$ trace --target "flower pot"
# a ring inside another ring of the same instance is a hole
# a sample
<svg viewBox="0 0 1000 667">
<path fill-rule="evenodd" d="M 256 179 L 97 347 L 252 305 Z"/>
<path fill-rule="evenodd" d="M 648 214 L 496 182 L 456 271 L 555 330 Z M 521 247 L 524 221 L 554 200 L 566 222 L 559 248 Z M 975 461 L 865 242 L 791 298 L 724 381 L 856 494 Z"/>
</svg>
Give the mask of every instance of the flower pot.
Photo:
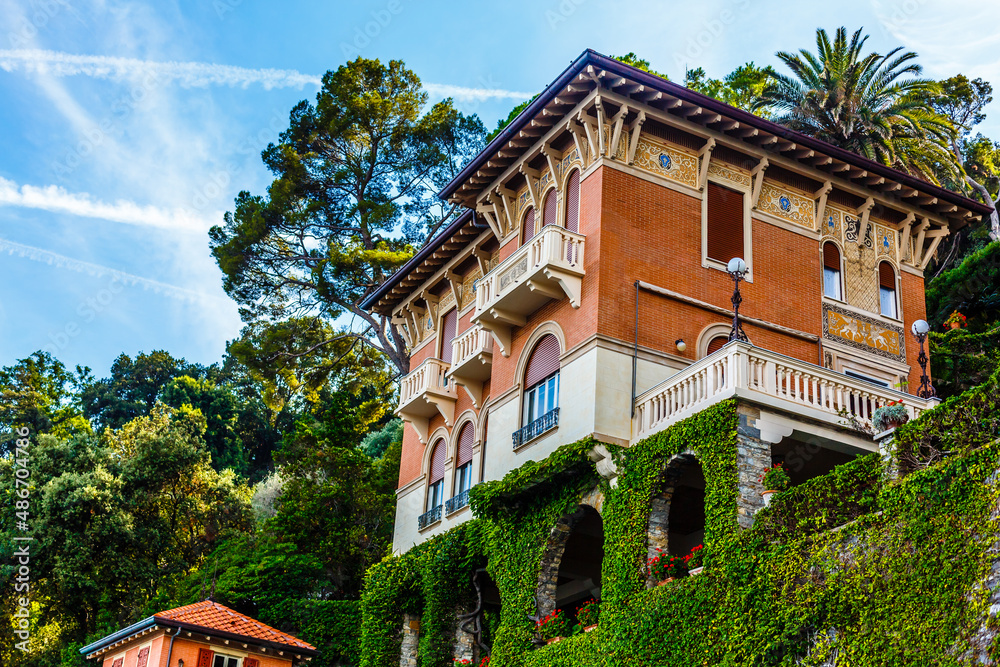
<svg viewBox="0 0 1000 667">
<path fill-rule="evenodd" d="M 766 490 L 762 492 L 762 493 L 765 508 L 769 505 L 771 501 L 771 497 L 775 494 L 779 492 L 775 490 Z"/>
<path fill-rule="evenodd" d="M 586 626 L 583 629 L 584 633 L 588 633 L 594 631 L 598 626 L 597 624 L 594 624 Z"/>
<path fill-rule="evenodd" d="M 694 568 L 689 571 L 689 576 L 695 576 L 703 572 L 704 568 L 704 565 L 700 567 Z"/>
<path fill-rule="evenodd" d="M 668 577 L 668 578 L 661 581 L 657 583 L 657 586 L 662 586 L 675 580 L 674 579 L 673 577 Z"/>
<path fill-rule="evenodd" d="M 957 329 L 961 327 L 961 324 L 958 322 L 951 322 L 949 326 L 950 326 L 951 329 Z"/>
<path fill-rule="evenodd" d="M 549 638 L 545 640 L 546 645 L 557 643 L 563 639 L 562 637 L 552 637 L 554 638 Z"/>
</svg>

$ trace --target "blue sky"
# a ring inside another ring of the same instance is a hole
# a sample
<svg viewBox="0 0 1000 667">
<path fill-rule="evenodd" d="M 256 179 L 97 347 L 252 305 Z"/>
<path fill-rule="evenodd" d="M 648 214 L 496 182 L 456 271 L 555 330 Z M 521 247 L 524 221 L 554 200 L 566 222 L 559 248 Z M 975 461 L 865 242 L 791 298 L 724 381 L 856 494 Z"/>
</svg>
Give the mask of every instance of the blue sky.
<svg viewBox="0 0 1000 667">
<path fill-rule="evenodd" d="M 0 0 L 0 366 L 45 347 L 68 365 L 88 365 L 101 377 L 118 354 L 164 349 L 195 362 L 216 362 L 241 327 L 236 307 L 221 290 L 221 275 L 208 253 L 207 229 L 218 223 L 240 189 L 261 193 L 270 181 L 258 154 L 287 124 L 288 111 L 297 101 L 314 98 L 320 74 L 358 56 L 404 60 L 422 79 L 435 99 L 452 93 L 462 111 L 478 113 L 491 130 L 513 105 L 542 88 L 586 47 L 611 55 L 635 51 L 673 79 L 682 80 L 684 67 L 700 66 L 719 77 L 745 61 L 775 64 L 774 51 L 813 48 L 815 27 L 866 27 L 870 47 L 883 52 L 899 44 L 918 52 L 926 74 L 939 79 L 960 72 L 1000 84 L 1000 8 L 985 2 L 914 0 L 824 3 L 705 0 L 697 3 L 609 2 L 598 0 L 541 0 L 496 4 L 377 0 L 373 2 L 268 2 L 249 0 L 144 3 L 120 0 Z M 982 131 L 1000 140 L 1000 110 L 994 102 Z"/>
</svg>

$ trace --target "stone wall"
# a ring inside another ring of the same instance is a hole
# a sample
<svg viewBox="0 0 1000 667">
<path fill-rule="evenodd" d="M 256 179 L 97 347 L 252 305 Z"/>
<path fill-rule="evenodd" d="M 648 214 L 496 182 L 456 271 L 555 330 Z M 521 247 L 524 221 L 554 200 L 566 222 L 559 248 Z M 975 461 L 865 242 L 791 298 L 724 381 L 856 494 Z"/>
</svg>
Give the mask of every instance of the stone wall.
<svg viewBox="0 0 1000 667">
<path fill-rule="evenodd" d="M 419 617 L 411 614 L 405 614 L 403 623 L 402 634 L 402 642 L 400 660 L 400 667 L 417 667 L 417 659 L 419 643 L 419 636 L 420 624 Z"/>
<path fill-rule="evenodd" d="M 771 464 L 771 448 L 769 444 L 761 440 L 760 431 L 755 424 L 760 415 L 760 409 L 742 402 L 738 405 L 737 450 L 738 494 L 737 502 L 738 524 L 742 529 L 752 527 L 754 514 L 764 506 L 761 493 L 764 489 L 760 479 Z"/>
</svg>

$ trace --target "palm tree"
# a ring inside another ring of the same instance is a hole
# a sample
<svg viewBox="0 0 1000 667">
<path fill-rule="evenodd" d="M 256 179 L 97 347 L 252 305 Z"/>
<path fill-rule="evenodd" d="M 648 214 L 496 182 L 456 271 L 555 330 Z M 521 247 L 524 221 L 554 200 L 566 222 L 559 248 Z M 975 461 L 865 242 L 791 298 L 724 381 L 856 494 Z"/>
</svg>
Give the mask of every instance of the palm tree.
<svg viewBox="0 0 1000 667">
<path fill-rule="evenodd" d="M 954 160 L 948 147 L 955 130 L 950 121 L 931 106 L 931 101 L 938 92 L 938 83 L 918 77 L 923 69 L 914 61 L 916 54 L 898 47 L 883 56 L 876 53 L 861 54 L 868 35 L 862 37 L 860 28 L 848 42 L 846 28 L 840 27 L 832 43 L 825 29 L 817 29 L 817 55 L 802 50 L 797 54 L 782 52 L 776 54 L 792 71 L 792 76 L 776 74 L 754 105 L 754 111 L 767 110 L 774 114 L 773 120 L 790 128 L 937 183 L 936 173 L 955 170 Z"/>
</svg>

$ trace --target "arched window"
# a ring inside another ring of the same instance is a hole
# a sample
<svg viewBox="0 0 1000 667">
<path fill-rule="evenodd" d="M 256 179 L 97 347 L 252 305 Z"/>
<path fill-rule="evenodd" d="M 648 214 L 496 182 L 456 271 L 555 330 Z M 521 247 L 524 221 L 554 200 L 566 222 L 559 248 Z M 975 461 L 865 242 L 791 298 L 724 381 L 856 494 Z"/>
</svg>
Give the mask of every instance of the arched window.
<svg viewBox="0 0 1000 667">
<path fill-rule="evenodd" d="M 580 174 L 579 170 L 573 170 L 567 183 L 566 190 L 566 222 L 565 226 L 567 230 L 574 232 L 579 232 L 580 194 Z"/>
<path fill-rule="evenodd" d="M 707 347 L 706 356 L 710 355 L 724 347 L 729 341 L 727 336 L 720 335 L 711 339 Z"/>
<path fill-rule="evenodd" d="M 896 275 L 892 265 L 884 261 L 879 264 L 879 276 L 880 310 L 882 315 L 891 318 L 898 319 L 898 313 L 896 291 Z"/>
<path fill-rule="evenodd" d="M 514 447 L 518 446 L 558 425 L 559 365 L 560 346 L 557 338 L 551 334 L 547 334 L 538 341 L 528 360 L 524 380 L 523 428 L 514 433 Z"/>
<path fill-rule="evenodd" d="M 442 319 L 440 342 L 440 359 L 446 363 L 450 364 L 453 359 L 453 342 L 456 336 L 457 328 L 457 308 L 451 308 Z"/>
<path fill-rule="evenodd" d="M 457 448 L 455 488 L 455 496 L 459 496 L 470 489 L 472 485 L 472 450 L 475 437 L 474 428 L 471 422 L 466 422 L 459 432 Z"/>
<path fill-rule="evenodd" d="M 545 197 L 543 208 L 543 226 L 555 224 L 557 220 L 557 198 L 555 189 L 551 189 Z"/>
<path fill-rule="evenodd" d="M 446 451 L 446 445 L 443 438 L 439 438 L 434 445 L 433 451 L 431 455 L 429 475 L 429 482 L 426 508 L 428 512 L 440 507 L 443 503 L 444 483 L 444 474 Z"/>
<path fill-rule="evenodd" d="M 841 263 L 840 251 L 833 242 L 826 242 L 823 246 L 824 279 L 823 288 L 823 293 L 826 297 L 838 300 L 843 300 Z"/>
<path fill-rule="evenodd" d="M 534 207 L 529 207 L 523 217 L 522 222 L 521 245 L 527 242 L 534 235 L 535 221 L 535 211 Z"/>
</svg>

